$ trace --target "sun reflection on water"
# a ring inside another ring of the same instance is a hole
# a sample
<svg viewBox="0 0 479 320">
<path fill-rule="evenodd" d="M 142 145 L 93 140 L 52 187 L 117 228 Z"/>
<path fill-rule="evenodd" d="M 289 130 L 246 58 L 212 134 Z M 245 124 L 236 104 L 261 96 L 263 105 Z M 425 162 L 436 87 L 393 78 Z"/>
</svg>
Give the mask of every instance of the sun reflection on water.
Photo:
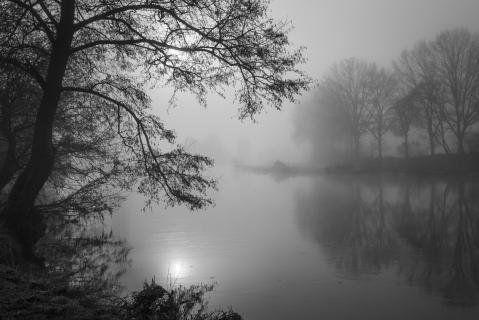
<svg viewBox="0 0 479 320">
<path fill-rule="evenodd" d="M 178 259 L 176 260 L 172 260 L 169 265 L 168 270 L 168 276 L 172 278 L 173 279 L 179 279 L 187 277 L 189 274 L 188 266 L 187 262 L 183 260 Z"/>
</svg>

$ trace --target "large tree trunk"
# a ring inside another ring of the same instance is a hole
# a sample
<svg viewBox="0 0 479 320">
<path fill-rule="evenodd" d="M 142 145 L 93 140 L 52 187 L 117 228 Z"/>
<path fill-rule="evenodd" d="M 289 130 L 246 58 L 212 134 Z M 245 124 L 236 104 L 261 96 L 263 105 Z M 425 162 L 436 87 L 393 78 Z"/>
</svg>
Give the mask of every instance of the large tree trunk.
<svg viewBox="0 0 479 320">
<path fill-rule="evenodd" d="M 17 168 L 17 164 L 15 155 L 15 151 L 16 147 L 14 139 L 8 139 L 8 145 L 7 150 L 5 154 L 5 158 L 2 167 L 0 171 L 0 191 L 2 191 L 5 186 L 11 181 Z"/>
<path fill-rule="evenodd" d="M 382 159 L 382 137 L 380 134 L 377 139 L 378 149 L 378 158 L 381 159 Z"/>
<path fill-rule="evenodd" d="M 408 133 L 405 133 L 404 140 L 404 145 L 405 151 L 404 149 L 405 154 L 404 154 L 406 159 L 410 158 L 409 157 L 409 150 L 408 139 L 409 141 Z"/>
<path fill-rule="evenodd" d="M 355 136 L 354 139 L 354 155 L 356 162 L 359 159 L 360 155 L 360 140 L 359 136 Z"/>
<path fill-rule="evenodd" d="M 14 133 L 12 133 L 11 122 L 12 117 L 11 112 L 12 107 L 9 100 L 5 97 L 0 103 L 2 106 L 1 111 L 1 115 L 2 121 L 0 124 L 0 132 L 5 140 L 6 146 L 4 153 L 2 166 L 0 170 L 0 191 L 4 190 L 3 189 L 13 177 L 15 171 L 16 165 L 16 159 L 15 155 L 16 145 L 16 141 Z"/>
<path fill-rule="evenodd" d="M 430 155 L 434 155 L 435 153 L 435 139 L 433 129 L 432 119 L 428 118 L 427 123 L 427 131 L 429 143 L 429 149 Z"/>
<path fill-rule="evenodd" d="M 457 135 L 457 153 L 461 155 L 465 154 L 464 141 L 464 134 L 461 132 L 460 131 Z"/>
<path fill-rule="evenodd" d="M 457 153 L 460 155 L 466 154 L 465 153 L 464 145 L 462 141 L 458 141 L 458 146 Z"/>
<path fill-rule="evenodd" d="M 11 131 L 11 115 L 10 108 L 7 101 L 2 108 L 2 115 L 1 132 L 3 136 L 6 143 L 6 150 L 4 153 L 4 157 L 2 166 L 0 170 L 0 191 L 4 190 L 3 189 L 13 177 L 15 171 L 16 165 L 16 159 L 15 155 L 16 145 L 15 135 Z"/>
<path fill-rule="evenodd" d="M 62 0 L 61 5 L 61 18 L 58 26 L 56 38 L 53 44 L 43 94 L 38 111 L 34 128 L 32 147 L 30 159 L 25 169 L 17 179 L 9 195 L 6 205 L 1 214 L 2 219 L 6 226 L 23 247 L 25 258 L 33 258 L 33 246 L 43 234 L 44 230 L 41 216 L 33 210 L 35 200 L 52 171 L 54 160 L 54 149 L 52 143 L 53 126 L 62 88 L 62 82 L 66 68 L 73 35 L 74 7 L 74 0 Z"/>
</svg>

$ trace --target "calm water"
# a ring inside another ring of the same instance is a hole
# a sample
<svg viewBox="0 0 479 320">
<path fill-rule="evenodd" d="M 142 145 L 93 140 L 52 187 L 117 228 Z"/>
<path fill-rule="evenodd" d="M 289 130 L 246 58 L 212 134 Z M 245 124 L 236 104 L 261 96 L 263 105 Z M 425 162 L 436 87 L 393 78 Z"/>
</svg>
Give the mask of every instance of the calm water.
<svg viewBox="0 0 479 320">
<path fill-rule="evenodd" d="M 157 208 L 151 211 L 137 213 L 142 200 L 132 196 L 114 219 L 114 230 L 118 236 L 126 238 L 131 247 L 132 266 L 123 277 L 124 284 L 131 290 L 139 288 L 144 279 L 154 277 L 162 283 L 172 282 L 178 284 L 217 283 L 216 289 L 210 296 L 211 306 L 231 307 L 248 319 L 479 319 L 479 179 L 409 179 L 398 177 L 332 177 L 308 176 L 286 177 L 256 174 L 223 167 L 217 169 L 221 184 L 215 207 L 191 214 L 182 208 L 167 209 Z"/>
</svg>

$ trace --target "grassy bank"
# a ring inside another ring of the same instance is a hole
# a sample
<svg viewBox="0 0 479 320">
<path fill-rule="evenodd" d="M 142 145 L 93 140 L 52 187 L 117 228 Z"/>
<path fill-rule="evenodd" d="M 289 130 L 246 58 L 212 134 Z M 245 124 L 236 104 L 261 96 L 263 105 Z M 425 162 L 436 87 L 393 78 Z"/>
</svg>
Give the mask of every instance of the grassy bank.
<svg viewBox="0 0 479 320">
<path fill-rule="evenodd" d="M 213 289 L 213 286 L 201 285 L 186 287 L 180 286 L 167 290 L 153 281 L 145 282 L 142 290 L 132 293 L 124 298 L 107 291 L 99 291 L 93 292 L 59 281 L 58 275 L 54 276 L 31 267 L 22 266 L 26 269 L 13 268 L 0 263 L 0 311 L 1 319 L 33 319 L 37 320 L 48 319 L 69 319 L 76 320 L 99 319 L 107 320 L 114 319 L 137 319 L 174 320 L 178 319 L 213 320 L 240 320 L 241 318 L 238 314 L 230 310 L 224 311 L 208 311 L 205 294 Z"/>
<path fill-rule="evenodd" d="M 54 277 L 50 277 L 46 274 L 42 274 L 33 267 L 23 266 L 14 268 L 0 264 L 0 313 L 3 319 L 71 319 L 75 320 L 86 319 L 121 319 L 121 312 L 119 300 L 99 292 L 97 295 L 85 294 L 80 290 L 76 290 L 58 282 Z"/>
</svg>

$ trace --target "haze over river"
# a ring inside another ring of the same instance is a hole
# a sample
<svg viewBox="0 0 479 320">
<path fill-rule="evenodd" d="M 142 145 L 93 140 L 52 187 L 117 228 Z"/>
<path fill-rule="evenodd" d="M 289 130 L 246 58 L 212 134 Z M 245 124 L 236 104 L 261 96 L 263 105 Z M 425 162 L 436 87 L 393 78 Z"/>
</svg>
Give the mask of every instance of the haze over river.
<svg viewBox="0 0 479 320">
<path fill-rule="evenodd" d="M 170 209 L 156 208 L 141 213 L 142 199 L 131 196 L 113 220 L 114 234 L 126 239 L 131 247 L 131 267 L 122 278 L 128 290 L 138 289 L 144 279 L 155 277 L 160 284 L 171 282 L 178 284 L 217 283 L 215 291 L 210 295 L 210 307 L 231 307 L 247 319 L 479 319 L 479 179 L 471 177 L 439 178 L 392 176 L 290 176 L 278 174 L 259 174 L 222 166 L 215 169 L 220 182 L 219 190 L 214 196 L 217 206 L 193 213 L 182 207 Z"/>
</svg>

